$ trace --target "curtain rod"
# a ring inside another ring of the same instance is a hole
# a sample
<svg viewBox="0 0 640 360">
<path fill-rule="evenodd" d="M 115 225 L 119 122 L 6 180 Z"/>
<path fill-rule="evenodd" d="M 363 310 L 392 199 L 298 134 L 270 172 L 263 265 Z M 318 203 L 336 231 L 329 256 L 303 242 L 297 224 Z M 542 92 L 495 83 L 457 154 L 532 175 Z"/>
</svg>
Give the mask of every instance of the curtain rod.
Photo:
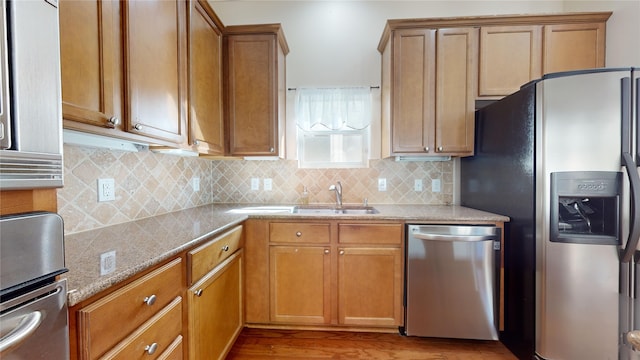
<svg viewBox="0 0 640 360">
<path fill-rule="evenodd" d="M 346 87 L 342 88 L 336 87 L 329 87 L 327 88 L 317 88 L 320 89 L 341 89 L 358 88 L 356 87 Z M 368 88 L 373 89 L 378 89 L 381 87 L 379 86 L 371 86 Z M 291 91 L 297 91 L 297 88 L 293 87 L 295 88 L 289 88 L 286 90 Z"/>
</svg>

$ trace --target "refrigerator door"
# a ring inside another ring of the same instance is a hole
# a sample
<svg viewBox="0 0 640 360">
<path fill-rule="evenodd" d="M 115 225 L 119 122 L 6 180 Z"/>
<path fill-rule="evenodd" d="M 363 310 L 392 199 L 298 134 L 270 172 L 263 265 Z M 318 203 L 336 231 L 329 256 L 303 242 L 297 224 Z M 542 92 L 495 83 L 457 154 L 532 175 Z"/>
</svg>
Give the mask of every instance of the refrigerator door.
<svg viewBox="0 0 640 360">
<path fill-rule="evenodd" d="M 551 193 L 551 172 L 619 172 L 621 161 L 620 155 L 621 143 L 621 90 L 620 79 L 629 75 L 629 71 L 593 71 L 570 76 L 549 76 L 536 85 L 536 166 L 535 170 L 536 206 L 536 353 L 544 359 L 618 360 L 619 276 L 618 244 L 609 245 L 576 242 L 572 243 L 550 241 L 551 206 L 559 206 L 553 203 Z M 622 195 L 621 208 L 627 207 L 627 198 Z"/>
</svg>

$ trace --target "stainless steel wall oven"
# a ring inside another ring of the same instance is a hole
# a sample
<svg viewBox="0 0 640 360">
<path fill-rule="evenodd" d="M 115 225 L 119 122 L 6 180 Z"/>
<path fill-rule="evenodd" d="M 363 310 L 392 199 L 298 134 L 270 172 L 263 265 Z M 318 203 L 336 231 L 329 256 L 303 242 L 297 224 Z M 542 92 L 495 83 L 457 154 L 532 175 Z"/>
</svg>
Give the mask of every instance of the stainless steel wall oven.
<svg viewBox="0 0 640 360">
<path fill-rule="evenodd" d="M 70 356 L 67 302 L 66 280 L 57 280 L 57 276 L 67 271 L 64 264 L 63 226 L 61 217 L 55 213 L 41 212 L 0 216 L 0 358 L 4 360 L 68 360 Z"/>
</svg>

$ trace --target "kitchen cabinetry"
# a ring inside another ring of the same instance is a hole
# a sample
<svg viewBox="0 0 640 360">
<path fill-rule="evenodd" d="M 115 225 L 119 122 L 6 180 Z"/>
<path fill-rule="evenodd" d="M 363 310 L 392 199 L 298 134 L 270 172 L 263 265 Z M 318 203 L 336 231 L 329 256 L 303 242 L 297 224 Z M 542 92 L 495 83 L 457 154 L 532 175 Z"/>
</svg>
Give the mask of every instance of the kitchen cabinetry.
<svg viewBox="0 0 640 360">
<path fill-rule="evenodd" d="M 538 16 L 501 17 L 481 27 L 480 64 L 478 96 L 484 98 L 499 98 L 510 94 L 518 90 L 520 86 L 532 80 L 540 78 L 544 74 L 553 72 L 605 67 L 605 33 L 606 21 L 611 16 L 610 11 L 600 13 L 585 13 Z M 478 22 L 488 21 L 482 17 Z M 496 26 L 495 22 L 502 23 Z"/>
<path fill-rule="evenodd" d="M 186 12 L 188 3 L 184 1 L 129 1 L 123 3 L 124 42 L 126 111 L 128 118 L 126 125 L 127 131 L 179 144 L 186 142 L 186 87 L 187 75 Z"/>
<path fill-rule="evenodd" d="M 242 243 L 242 226 L 238 226 L 188 253 L 190 287 L 187 293 L 187 301 L 189 316 L 189 358 L 194 359 L 224 359 L 244 325 L 243 310 L 243 277 L 244 269 Z"/>
<path fill-rule="evenodd" d="M 247 324 L 289 326 L 312 325 L 326 327 L 344 326 L 366 328 L 395 329 L 402 324 L 402 283 L 403 279 L 402 256 L 402 240 L 403 232 L 401 223 L 355 221 L 357 222 L 316 221 L 292 222 L 249 220 L 247 224 L 247 266 L 251 263 L 255 273 L 247 278 Z M 265 292 L 269 293 L 268 301 L 263 301 Z"/>
<path fill-rule="evenodd" d="M 285 58 L 289 51 L 282 29 L 278 24 L 261 25 L 229 26 L 225 28 L 225 44 L 227 52 L 226 65 L 226 82 L 227 100 L 226 125 L 228 129 L 229 154 L 236 156 L 284 156 L 284 131 L 286 89 L 285 76 Z"/>
<path fill-rule="evenodd" d="M 383 157 L 399 155 L 471 155 L 473 151 L 473 115 L 475 92 L 476 73 L 474 69 L 477 62 L 478 30 L 473 28 L 431 29 L 427 28 L 403 29 L 394 30 L 390 38 L 378 48 L 382 53 Z"/>
<path fill-rule="evenodd" d="M 196 145 L 199 153 L 211 155 L 224 155 L 223 97 L 222 78 L 222 24 L 205 1 L 189 1 L 189 141 L 189 145 Z"/>
<path fill-rule="evenodd" d="M 121 104 L 119 92 L 121 84 L 119 78 L 121 67 L 118 60 L 120 54 L 118 37 L 120 33 L 118 19 L 119 3 L 111 1 L 80 1 L 62 0 L 59 4 L 62 88 L 64 128 L 82 128 L 82 124 L 105 129 L 122 128 L 122 114 L 119 108 Z"/>
<path fill-rule="evenodd" d="M 153 358 L 170 354 L 182 339 L 182 286 L 183 276 L 182 259 L 178 258 L 85 307 L 77 311 L 79 359 L 136 359 L 149 354 Z"/>
</svg>

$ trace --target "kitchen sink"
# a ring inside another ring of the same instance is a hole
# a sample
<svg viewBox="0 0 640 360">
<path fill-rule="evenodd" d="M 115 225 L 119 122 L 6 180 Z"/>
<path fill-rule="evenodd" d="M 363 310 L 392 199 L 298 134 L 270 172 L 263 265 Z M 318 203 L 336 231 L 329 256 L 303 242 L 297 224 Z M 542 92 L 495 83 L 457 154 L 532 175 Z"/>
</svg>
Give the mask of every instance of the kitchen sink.
<svg viewBox="0 0 640 360">
<path fill-rule="evenodd" d="M 333 215 L 338 214 L 353 215 L 357 215 L 376 214 L 380 212 L 376 208 L 369 206 L 344 206 L 340 207 L 332 206 L 318 206 L 312 205 L 304 206 L 298 206 L 294 207 L 292 213 L 303 214 L 321 214 Z"/>
</svg>

